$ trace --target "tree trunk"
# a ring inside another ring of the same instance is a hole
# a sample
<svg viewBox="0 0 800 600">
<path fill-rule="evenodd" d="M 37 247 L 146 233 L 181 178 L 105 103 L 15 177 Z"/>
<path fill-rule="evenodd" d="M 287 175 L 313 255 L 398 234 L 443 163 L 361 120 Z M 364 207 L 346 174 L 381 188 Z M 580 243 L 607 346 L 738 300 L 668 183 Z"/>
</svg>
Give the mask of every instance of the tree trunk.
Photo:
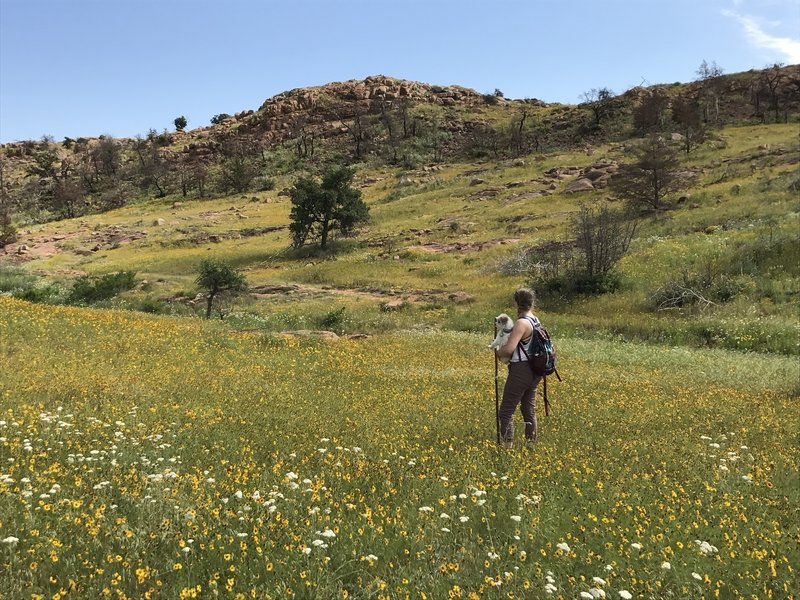
<svg viewBox="0 0 800 600">
<path fill-rule="evenodd" d="M 206 319 L 210 319 L 212 311 L 213 301 L 215 294 L 213 293 L 209 293 L 207 298 L 207 302 Z"/>
<path fill-rule="evenodd" d="M 320 245 L 321 249 L 325 249 L 326 247 L 330 225 L 328 220 L 326 220 L 322 223 L 321 232 Z"/>
</svg>

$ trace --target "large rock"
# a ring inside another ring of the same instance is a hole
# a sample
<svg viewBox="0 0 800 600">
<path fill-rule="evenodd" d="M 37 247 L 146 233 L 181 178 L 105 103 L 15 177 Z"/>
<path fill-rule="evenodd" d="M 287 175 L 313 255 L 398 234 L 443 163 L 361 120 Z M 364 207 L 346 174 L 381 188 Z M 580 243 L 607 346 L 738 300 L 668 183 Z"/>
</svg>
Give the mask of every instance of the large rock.
<svg viewBox="0 0 800 600">
<path fill-rule="evenodd" d="M 570 183 L 566 188 L 564 193 L 569 194 L 586 192 L 588 191 L 592 191 L 595 189 L 593 184 L 591 180 L 587 178 L 583 177 Z"/>
</svg>

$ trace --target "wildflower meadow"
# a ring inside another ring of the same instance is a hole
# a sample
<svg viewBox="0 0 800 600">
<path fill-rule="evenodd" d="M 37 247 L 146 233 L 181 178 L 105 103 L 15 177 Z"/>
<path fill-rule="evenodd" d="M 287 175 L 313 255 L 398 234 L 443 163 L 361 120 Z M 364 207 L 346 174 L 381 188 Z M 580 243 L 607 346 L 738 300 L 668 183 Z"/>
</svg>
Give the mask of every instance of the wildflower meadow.
<svg viewBox="0 0 800 600">
<path fill-rule="evenodd" d="M 550 382 L 551 414 L 545 418 L 539 399 L 540 440 L 534 448 L 498 449 L 495 443 L 494 369 L 487 336 L 453 332 L 404 332 L 330 343 L 259 333 L 234 333 L 219 324 L 117 311 L 46 306 L 0 297 L 0 596 L 7 598 L 721 598 L 795 598 L 800 588 L 798 363 L 793 357 L 647 345 L 575 337 L 559 341 L 561 383 Z"/>
</svg>

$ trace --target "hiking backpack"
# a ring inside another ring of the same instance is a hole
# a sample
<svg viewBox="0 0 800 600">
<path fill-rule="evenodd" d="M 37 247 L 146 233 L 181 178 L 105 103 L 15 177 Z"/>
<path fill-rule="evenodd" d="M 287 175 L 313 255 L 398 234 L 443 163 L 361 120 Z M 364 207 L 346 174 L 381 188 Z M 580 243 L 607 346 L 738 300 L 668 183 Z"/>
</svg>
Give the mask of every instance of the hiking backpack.
<svg viewBox="0 0 800 600">
<path fill-rule="evenodd" d="M 526 317 L 531 323 L 533 330 L 531 338 L 526 347 L 520 340 L 519 347 L 525 356 L 534 375 L 542 377 L 545 415 L 549 415 L 549 401 L 547 393 L 547 376 L 554 374 L 560 382 L 562 380 L 556 368 L 557 358 L 556 349 L 548 332 L 537 318 Z"/>
</svg>

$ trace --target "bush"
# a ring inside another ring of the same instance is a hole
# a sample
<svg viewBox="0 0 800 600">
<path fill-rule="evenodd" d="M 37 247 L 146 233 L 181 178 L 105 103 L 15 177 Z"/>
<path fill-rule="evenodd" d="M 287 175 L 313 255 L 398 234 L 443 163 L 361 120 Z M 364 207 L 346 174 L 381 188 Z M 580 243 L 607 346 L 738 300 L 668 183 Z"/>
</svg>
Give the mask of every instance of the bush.
<svg viewBox="0 0 800 600">
<path fill-rule="evenodd" d="M 98 277 L 85 276 L 78 278 L 75 282 L 68 298 L 68 303 L 91 303 L 112 298 L 122 292 L 132 289 L 135 285 L 135 271 L 122 271 L 117 273 L 108 274 Z"/>
<path fill-rule="evenodd" d="M 153 298 L 147 297 L 138 302 L 134 307 L 136 310 L 151 314 L 161 314 L 165 313 L 167 308 L 166 304 Z"/>
<path fill-rule="evenodd" d="M 256 190 L 261 191 L 270 191 L 275 189 L 276 182 L 273 178 L 265 177 L 257 177 L 254 182 Z"/>
<path fill-rule="evenodd" d="M 614 272 L 590 275 L 571 273 L 561 276 L 556 276 L 535 280 L 530 284 L 543 299 L 568 298 L 576 296 L 592 296 L 613 293 L 622 288 L 622 279 L 618 273 Z"/>
<path fill-rule="evenodd" d="M 18 239 L 16 227 L 14 225 L 11 221 L 10 215 L 4 209 L 0 211 L 0 249 L 14 242 Z"/>
<path fill-rule="evenodd" d="M 346 307 L 343 306 L 326 314 L 320 321 L 320 325 L 324 329 L 333 331 L 337 333 L 343 333 L 345 318 Z"/>
<path fill-rule="evenodd" d="M 45 304 L 51 304 L 58 303 L 61 299 L 63 289 L 53 284 L 42 286 L 33 286 L 25 288 L 21 288 L 16 290 L 12 293 L 13 297 L 30 302 Z"/>
<path fill-rule="evenodd" d="M 22 270 L 13 268 L 4 268 L 0 269 L 0 292 L 13 292 L 19 289 L 27 289 L 35 284 L 36 278 Z"/>
</svg>

